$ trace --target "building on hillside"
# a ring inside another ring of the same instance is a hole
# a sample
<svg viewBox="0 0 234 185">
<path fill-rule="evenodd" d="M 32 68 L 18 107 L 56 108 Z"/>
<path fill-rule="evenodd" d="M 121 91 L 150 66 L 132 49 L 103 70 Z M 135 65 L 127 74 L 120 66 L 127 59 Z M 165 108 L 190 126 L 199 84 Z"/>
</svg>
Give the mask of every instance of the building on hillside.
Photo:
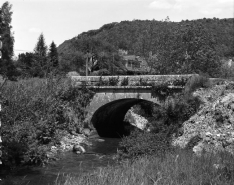
<svg viewBox="0 0 234 185">
<path fill-rule="evenodd" d="M 228 66 L 230 67 L 234 66 L 234 61 L 231 59 L 230 58 L 227 62 Z"/>
<path fill-rule="evenodd" d="M 222 64 L 228 66 L 229 67 L 233 67 L 234 65 L 234 57 L 233 59 L 231 58 L 222 58 L 221 61 Z"/>
<path fill-rule="evenodd" d="M 128 74 L 143 74 L 147 73 L 149 67 L 148 67 L 147 63 L 144 58 L 140 57 L 141 56 L 131 55 L 125 55 L 123 56 L 122 57 L 123 65 L 124 65 L 126 69 Z"/>
<path fill-rule="evenodd" d="M 108 71 L 105 71 L 105 75 L 109 75 L 113 74 L 120 75 L 138 75 L 145 74 L 149 71 L 149 67 L 147 63 L 144 58 L 139 56 L 134 55 L 130 55 L 129 56 L 128 51 L 122 50 L 120 49 L 118 53 L 119 58 L 117 61 L 113 62 L 114 61 L 109 61 L 107 69 L 102 67 L 100 61 L 94 58 L 91 59 L 91 62 L 89 62 L 89 73 L 93 74 L 91 75 L 98 74 L 103 70 L 105 69 Z"/>
</svg>

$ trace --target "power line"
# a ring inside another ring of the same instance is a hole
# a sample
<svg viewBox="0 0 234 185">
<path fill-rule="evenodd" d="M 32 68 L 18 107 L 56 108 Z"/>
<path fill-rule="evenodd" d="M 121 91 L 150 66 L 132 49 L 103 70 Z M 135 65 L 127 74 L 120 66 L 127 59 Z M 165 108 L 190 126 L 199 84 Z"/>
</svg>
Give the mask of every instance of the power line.
<svg viewBox="0 0 234 185">
<path fill-rule="evenodd" d="M 27 50 L 16 49 L 13 51 L 24 51 L 31 52 L 33 51 Z"/>
</svg>

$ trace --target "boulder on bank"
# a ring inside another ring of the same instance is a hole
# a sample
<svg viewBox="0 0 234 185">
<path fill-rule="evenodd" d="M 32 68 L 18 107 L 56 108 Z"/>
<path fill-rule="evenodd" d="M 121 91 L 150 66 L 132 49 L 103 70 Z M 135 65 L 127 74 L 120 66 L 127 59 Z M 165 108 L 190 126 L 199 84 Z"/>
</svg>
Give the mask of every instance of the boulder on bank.
<svg viewBox="0 0 234 185">
<path fill-rule="evenodd" d="M 125 119 L 124 120 L 128 122 L 132 125 L 142 130 L 145 130 L 149 125 L 149 123 L 147 119 L 142 116 L 135 113 L 134 114 L 133 107 L 130 109 L 129 109 L 125 116 Z"/>
<path fill-rule="evenodd" d="M 69 133 L 68 133 L 63 137 L 62 138 L 60 142 L 59 149 L 61 151 L 72 151 L 74 146 L 75 145 L 79 144 L 84 143 L 88 145 L 91 145 L 87 140 L 85 136 L 80 134 L 76 135 L 73 135 Z"/>
<path fill-rule="evenodd" d="M 77 128 L 77 131 L 76 132 L 80 134 L 84 134 L 83 135 L 88 137 L 91 133 L 93 131 L 89 128 Z"/>
<path fill-rule="evenodd" d="M 227 82 L 222 85 L 217 85 L 209 89 L 201 89 L 195 92 L 193 96 L 199 96 L 203 100 L 204 104 L 196 114 L 183 124 L 183 135 L 179 137 L 174 139 L 173 144 L 175 146 L 179 146 L 183 148 L 188 147 L 195 138 L 201 138 L 196 141 L 192 147 L 193 151 L 197 154 L 201 154 L 203 151 L 210 152 L 227 151 L 234 154 L 234 82 Z"/>
<path fill-rule="evenodd" d="M 76 154 L 81 154 L 85 153 L 85 151 L 84 147 L 80 146 L 82 145 L 76 144 L 73 146 L 73 152 L 78 153 Z"/>
</svg>

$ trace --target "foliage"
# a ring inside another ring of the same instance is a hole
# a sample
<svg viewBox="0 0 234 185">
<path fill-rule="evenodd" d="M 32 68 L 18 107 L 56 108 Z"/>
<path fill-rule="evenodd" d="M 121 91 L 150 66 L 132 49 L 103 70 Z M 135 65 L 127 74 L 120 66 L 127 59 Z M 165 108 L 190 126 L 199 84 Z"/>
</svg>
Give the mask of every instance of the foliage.
<svg viewBox="0 0 234 185">
<path fill-rule="evenodd" d="M 18 55 L 18 60 L 16 64 L 16 66 L 19 70 L 20 68 L 20 74 L 21 78 L 39 77 L 43 77 L 44 75 L 43 71 L 41 69 L 39 62 L 37 60 L 37 55 L 36 57 L 35 53 L 27 52 Z"/>
<path fill-rule="evenodd" d="M 166 135 L 161 134 L 157 134 L 148 132 L 144 132 L 137 130 L 136 130 L 132 132 L 131 133 L 128 137 L 124 137 L 121 142 L 120 145 L 120 149 L 118 154 L 123 158 L 134 158 L 138 157 L 142 155 L 152 155 L 152 154 L 160 156 L 164 155 L 165 152 L 169 150 L 169 142 L 165 136 Z"/>
<path fill-rule="evenodd" d="M 175 95 L 172 97 L 168 97 L 163 106 L 162 117 L 164 117 L 164 122 L 162 123 L 171 129 L 168 129 L 167 127 L 167 134 L 170 136 L 175 133 L 177 134 L 178 130 L 182 125 L 182 123 L 189 119 L 189 118 L 197 112 L 199 107 L 201 103 L 200 99 L 197 97 L 193 97 L 192 95 L 188 96 L 186 96 L 183 94 L 177 94 L 179 95 Z"/>
<path fill-rule="evenodd" d="M 234 80 L 234 66 L 232 63 L 231 67 L 228 63 L 228 60 L 224 60 L 222 65 L 221 68 L 220 73 L 220 77 L 223 78 L 227 79 Z M 234 61 L 234 58 L 233 59 Z"/>
<path fill-rule="evenodd" d="M 190 71 L 197 73 L 201 72 L 206 73 L 213 77 L 219 76 L 218 75 L 220 65 L 217 53 L 216 49 L 215 51 L 216 38 L 214 35 L 206 30 L 204 25 L 200 24 L 191 24 L 185 28 L 185 32 L 182 37 L 182 41 L 184 46 L 186 46 L 186 52 L 185 61 L 187 64 L 185 67 L 185 72 L 192 72 Z"/>
<path fill-rule="evenodd" d="M 35 48 L 34 49 L 35 54 L 41 57 L 46 57 L 47 53 L 47 47 L 45 41 L 45 39 L 43 33 L 41 33 L 38 39 L 38 43 L 37 41 Z"/>
<path fill-rule="evenodd" d="M 2 49 L 1 50 L 2 54 L 2 58 L 0 60 L 0 75 L 1 75 L 8 78 L 9 79 L 13 79 L 18 75 L 12 61 L 13 53 L 14 41 L 14 37 L 11 30 L 12 28 L 11 24 L 12 18 L 12 6 L 7 0 L 0 8 L 0 36 L 1 36 L 0 40 L 2 41 L 3 45 Z"/>
<path fill-rule="evenodd" d="M 208 77 L 204 75 L 193 75 L 188 81 L 185 86 L 185 93 L 191 93 L 200 88 L 207 88 L 211 87 L 211 83 Z"/>
<path fill-rule="evenodd" d="M 109 85 L 112 86 L 117 86 L 119 82 L 119 77 L 110 77 L 109 80 Z"/>
<path fill-rule="evenodd" d="M 198 97 L 194 97 L 191 92 L 194 90 L 195 85 L 192 84 L 198 81 L 194 81 L 190 82 L 189 81 L 188 90 L 190 93 L 185 92 L 175 93 L 170 90 L 166 88 L 165 94 L 164 101 L 161 106 L 151 105 L 146 103 L 141 105 L 141 107 L 146 110 L 142 112 L 142 110 L 139 111 L 137 106 L 134 107 L 134 111 L 141 115 L 148 117 L 150 133 L 146 132 L 141 132 L 137 131 L 133 132 L 127 137 L 122 140 L 121 145 L 122 148 L 121 153 L 121 157 L 135 158 L 134 157 L 146 154 L 146 155 L 151 154 L 150 155 L 161 151 L 162 150 L 169 150 L 169 144 L 173 136 L 182 134 L 180 129 L 183 123 L 196 113 L 201 105 L 201 101 Z M 204 81 L 203 77 L 199 84 L 201 85 Z M 159 142 L 162 141 L 162 143 Z"/>
<path fill-rule="evenodd" d="M 58 54 L 56 46 L 54 42 L 52 42 L 49 49 L 49 55 L 48 53 L 51 64 L 51 66 L 55 68 L 56 67 L 58 67 Z"/>
<path fill-rule="evenodd" d="M 154 132 L 159 133 L 164 133 L 169 137 L 170 137 L 174 134 L 180 134 L 180 129 L 182 125 L 182 123 L 189 119 L 192 116 L 197 112 L 202 102 L 201 101 L 198 97 L 194 97 L 191 92 L 193 92 L 193 85 L 191 85 L 186 91 L 178 93 L 174 93 L 170 91 L 165 91 L 165 93 L 169 95 L 165 98 L 164 96 L 164 102 L 161 107 L 155 107 L 153 110 L 153 117 L 151 121 L 152 128 L 150 129 Z M 189 84 L 191 84 L 190 81 Z"/>
<path fill-rule="evenodd" d="M 135 85 L 142 86 L 148 86 L 151 85 L 147 82 L 148 81 L 142 78 L 140 78 L 139 82 Z"/>
<path fill-rule="evenodd" d="M 161 100 L 165 100 L 166 97 L 171 96 L 175 93 L 175 90 L 169 87 L 168 84 L 158 84 L 160 85 L 156 85 L 152 86 L 152 93 L 157 95 L 157 97 Z"/>
<path fill-rule="evenodd" d="M 25 78 L 38 77 L 43 78 L 41 77 L 46 77 L 49 75 L 53 74 L 54 76 L 60 74 L 58 75 L 63 75 L 63 73 L 60 69 L 61 66 L 59 66 L 57 49 L 55 43 L 53 42 L 51 43 L 48 54 L 47 51 L 47 47 L 45 43 L 45 39 L 43 34 L 41 34 L 38 39 L 38 41 L 35 47 L 34 52 L 29 52 L 23 53 L 18 55 L 18 59 L 15 64 L 20 74 L 20 78 Z"/>
<path fill-rule="evenodd" d="M 171 23 L 168 17 L 165 21 L 148 20 L 142 21 L 143 20 L 123 21 L 119 23 L 114 23 L 103 27 L 97 30 L 92 30 L 81 34 L 68 41 L 66 41 L 57 48 L 62 61 L 66 54 L 71 55 L 78 51 L 85 55 L 86 51 L 88 50 L 97 55 L 100 62 L 100 69 L 108 69 L 112 75 L 111 68 L 116 67 L 116 71 L 120 71 L 124 72 L 124 67 L 121 63 L 121 59 L 112 60 L 113 53 L 117 53 L 119 48 L 129 52 L 127 53 L 143 57 L 149 67 L 148 74 L 170 74 L 193 73 L 197 73 L 202 72 L 207 73 L 212 77 L 216 77 L 220 75 L 219 68 L 220 66 L 219 57 L 229 57 L 233 56 L 233 43 L 229 41 L 234 39 L 233 38 L 234 33 L 232 28 L 233 23 L 233 19 L 202 19 L 191 21 L 182 21 L 178 23 L 172 22 Z M 76 66 L 81 69 L 81 63 Z"/>
<path fill-rule="evenodd" d="M 123 80 L 121 82 L 121 86 L 128 86 L 129 83 L 129 79 L 127 78 L 123 78 Z"/>
<path fill-rule="evenodd" d="M 8 82 L 3 88 L 1 92 L 6 101 L 1 114 L 3 147 L 3 158 L 4 164 L 13 165 L 11 164 L 32 163 L 43 163 L 46 159 L 46 152 L 51 146 L 56 144 L 61 136 L 60 130 L 65 130 L 69 131 L 74 130 L 77 126 L 81 126 L 83 120 L 86 114 L 85 108 L 93 94 L 93 93 L 84 88 L 80 89 L 73 87 L 71 81 L 64 79 L 56 79 L 51 77 L 47 79 L 35 79 L 21 80 L 18 82 Z"/>
<path fill-rule="evenodd" d="M 109 82 L 105 80 L 103 80 L 102 75 L 99 79 L 99 82 L 96 84 L 99 86 L 108 86 Z"/>
</svg>

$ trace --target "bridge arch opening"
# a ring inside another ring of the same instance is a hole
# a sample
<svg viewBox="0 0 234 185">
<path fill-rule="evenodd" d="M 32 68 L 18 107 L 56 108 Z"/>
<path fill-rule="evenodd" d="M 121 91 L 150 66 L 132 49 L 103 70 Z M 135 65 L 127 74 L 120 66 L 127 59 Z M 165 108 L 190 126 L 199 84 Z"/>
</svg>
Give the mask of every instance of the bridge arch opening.
<svg viewBox="0 0 234 185">
<path fill-rule="evenodd" d="M 104 105 L 97 109 L 93 115 L 91 120 L 91 124 L 93 125 L 97 132 L 99 136 L 104 137 L 111 137 L 113 138 L 122 137 L 130 134 L 131 130 L 135 129 L 139 129 L 128 122 L 124 121 L 125 116 L 128 110 L 133 106 L 137 104 L 139 104 L 143 102 L 146 102 L 152 105 L 156 103 L 147 100 L 134 98 L 124 98 L 126 99 L 121 99 L 115 100 Z"/>
</svg>

